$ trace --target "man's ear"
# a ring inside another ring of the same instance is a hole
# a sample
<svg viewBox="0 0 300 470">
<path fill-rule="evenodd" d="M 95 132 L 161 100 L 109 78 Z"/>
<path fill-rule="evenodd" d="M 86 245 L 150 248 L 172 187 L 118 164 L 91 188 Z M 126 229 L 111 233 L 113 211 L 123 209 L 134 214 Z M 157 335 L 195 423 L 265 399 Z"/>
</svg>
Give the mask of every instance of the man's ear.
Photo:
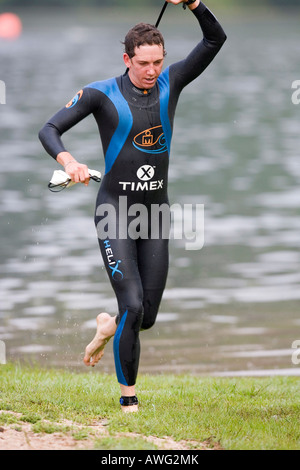
<svg viewBox="0 0 300 470">
<path fill-rule="evenodd" d="M 124 53 L 123 55 L 123 59 L 125 64 L 127 68 L 130 68 L 131 66 L 131 61 L 127 53 Z"/>
</svg>

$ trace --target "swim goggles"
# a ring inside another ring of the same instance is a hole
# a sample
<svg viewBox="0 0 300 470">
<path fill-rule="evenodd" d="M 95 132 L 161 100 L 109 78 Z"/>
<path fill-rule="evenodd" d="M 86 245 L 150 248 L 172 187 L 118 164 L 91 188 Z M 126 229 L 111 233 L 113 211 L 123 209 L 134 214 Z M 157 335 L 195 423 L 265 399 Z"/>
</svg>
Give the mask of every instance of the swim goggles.
<svg viewBox="0 0 300 470">
<path fill-rule="evenodd" d="M 70 187 L 78 183 L 73 182 L 70 177 L 67 173 L 61 170 L 55 170 L 49 183 L 48 182 L 48 187 L 51 192 L 60 192 L 68 187 Z M 91 179 L 99 183 L 101 182 L 101 178 L 102 176 L 100 172 L 98 171 L 89 169 L 90 180 Z"/>
</svg>

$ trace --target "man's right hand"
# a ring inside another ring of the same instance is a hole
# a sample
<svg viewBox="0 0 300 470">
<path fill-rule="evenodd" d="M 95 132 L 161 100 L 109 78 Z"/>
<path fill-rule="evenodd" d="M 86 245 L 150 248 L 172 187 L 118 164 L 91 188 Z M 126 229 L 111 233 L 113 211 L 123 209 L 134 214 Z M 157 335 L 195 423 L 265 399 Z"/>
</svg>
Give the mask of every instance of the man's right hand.
<svg viewBox="0 0 300 470">
<path fill-rule="evenodd" d="M 87 186 L 90 180 L 90 176 L 88 170 L 88 166 L 84 164 L 81 164 L 75 160 L 69 152 L 61 152 L 57 157 L 57 161 L 64 167 L 64 171 L 68 174 L 73 182 L 78 183 L 82 183 Z"/>
<path fill-rule="evenodd" d="M 180 3 L 184 3 L 188 0 L 165 0 L 169 3 L 171 3 L 175 5 L 179 5 Z M 190 5 L 189 8 L 191 10 L 192 10 L 198 7 L 201 2 L 199 1 L 201 0 L 196 0 L 196 2 Z"/>
</svg>

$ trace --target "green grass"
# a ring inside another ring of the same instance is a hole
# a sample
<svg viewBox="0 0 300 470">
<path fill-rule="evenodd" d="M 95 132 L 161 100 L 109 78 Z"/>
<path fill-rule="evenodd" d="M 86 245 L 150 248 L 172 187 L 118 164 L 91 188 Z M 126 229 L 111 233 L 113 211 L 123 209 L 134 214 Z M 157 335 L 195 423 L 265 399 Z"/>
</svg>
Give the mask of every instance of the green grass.
<svg viewBox="0 0 300 470">
<path fill-rule="evenodd" d="M 75 439 L 84 441 L 90 434 L 92 423 L 105 420 L 106 435 L 95 437 L 95 449 L 157 449 L 155 445 L 146 441 L 142 436 L 171 437 L 176 441 L 188 441 L 191 449 L 205 441 L 213 447 L 217 444 L 224 449 L 300 449 L 300 407 L 299 378 L 291 377 L 249 378 L 218 378 L 168 375 L 140 376 L 137 385 L 140 408 L 139 413 L 126 415 L 120 411 L 119 402 L 120 391 L 115 376 L 105 375 L 95 370 L 85 373 L 74 373 L 67 371 L 49 370 L 15 364 L 0 366 L 0 409 L 7 411 L 0 414 L 0 425 L 20 426 L 23 422 L 32 423 L 33 432 L 51 433 L 56 432 L 72 432 Z M 63 420 L 80 425 L 76 430 L 70 425 L 66 425 Z M 13 416 L 11 412 L 21 414 Z"/>
</svg>

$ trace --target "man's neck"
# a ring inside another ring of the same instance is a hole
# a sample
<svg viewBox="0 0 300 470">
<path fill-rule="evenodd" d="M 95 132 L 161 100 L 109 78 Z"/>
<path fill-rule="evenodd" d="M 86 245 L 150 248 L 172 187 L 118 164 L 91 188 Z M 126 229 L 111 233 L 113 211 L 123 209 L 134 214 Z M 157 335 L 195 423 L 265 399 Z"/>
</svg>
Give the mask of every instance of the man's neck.
<svg viewBox="0 0 300 470">
<path fill-rule="evenodd" d="M 141 88 L 135 85 L 130 76 L 130 72 L 129 71 L 128 76 L 132 90 L 139 95 L 142 96 L 142 95 L 147 96 L 151 94 L 153 90 L 154 87 L 149 89 L 147 89 Z"/>
</svg>

